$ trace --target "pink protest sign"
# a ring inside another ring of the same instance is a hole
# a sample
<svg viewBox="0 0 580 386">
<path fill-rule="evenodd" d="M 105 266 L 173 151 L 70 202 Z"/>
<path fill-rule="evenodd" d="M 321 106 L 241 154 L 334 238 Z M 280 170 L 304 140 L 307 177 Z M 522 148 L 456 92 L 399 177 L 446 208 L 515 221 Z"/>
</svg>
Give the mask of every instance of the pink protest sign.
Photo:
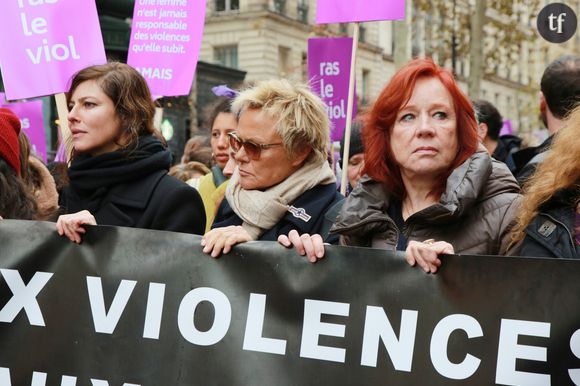
<svg viewBox="0 0 580 386">
<path fill-rule="evenodd" d="M 13 103 L 6 103 L 3 93 L 0 93 L 0 106 L 7 108 L 13 111 L 20 119 L 22 131 L 26 134 L 30 141 L 32 148 L 32 152 L 41 158 L 45 162 L 47 161 L 46 144 L 46 138 L 43 117 L 43 109 L 41 100 Z"/>
<path fill-rule="evenodd" d="M 195 72 L 203 32 L 206 4 L 205 0 L 190 1 L 186 0 L 177 0 L 169 2 L 165 0 L 136 0 L 135 4 L 128 58 L 127 63 L 137 69 L 146 79 L 153 95 L 166 96 L 188 95 L 190 90 Z"/>
<path fill-rule="evenodd" d="M 316 24 L 331 23 L 356 22 L 384 20 L 397 20 L 404 19 L 405 13 L 405 0 L 317 0 L 316 19 Z"/>
<path fill-rule="evenodd" d="M 513 135 L 513 128 L 512 123 L 510 119 L 507 119 L 503 121 L 502 129 L 501 127 L 500 131 L 499 136 L 508 135 Z"/>
<path fill-rule="evenodd" d="M 311 87 L 314 92 L 322 98 L 326 105 L 328 116 L 332 123 L 331 138 L 334 141 L 340 141 L 344 133 L 346 122 L 352 44 L 352 38 L 313 38 L 308 40 L 308 71 Z M 353 101 L 353 119 L 356 113 L 356 103 Z"/>
<path fill-rule="evenodd" d="M 0 49 L 2 73 L 7 98 L 13 100 L 53 94 L 66 91 L 68 81 L 75 72 L 89 65 L 105 63 L 106 59 L 95 2 L 94 0 L 3 0 L 0 16 L 0 34 L 4 37 Z"/>
</svg>

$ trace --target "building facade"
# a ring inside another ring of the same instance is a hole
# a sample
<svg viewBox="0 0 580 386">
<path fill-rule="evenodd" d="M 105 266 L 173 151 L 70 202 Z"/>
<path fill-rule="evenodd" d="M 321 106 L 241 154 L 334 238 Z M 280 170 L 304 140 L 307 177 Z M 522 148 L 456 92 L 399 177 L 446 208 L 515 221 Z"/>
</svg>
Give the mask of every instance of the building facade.
<svg viewBox="0 0 580 386">
<path fill-rule="evenodd" d="M 352 25 L 346 24 L 315 25 L 316 0 L 207 0 L 205 31 L 200 54 L 201 60 L 247 71 L 246 82 L 279 77 L 307 80 L 307 39 L 312 37 L 331 36 L 352 36 Z M 552 44 L 543 40 L 537 32 L 535 18 L 547 0 L 486 0 L 483 30 L 483 46 L 485 66 L 478 95 L 470 95 L 473 99 L 482 98 L 494 103 L 505 118 L 510 120 L 515 131 L 531 144 L 539 142 L 545 133 L 539 131 L 538 108 L 539 81 L 546 65 L 563 54 L 580 54 L 580 37 L 578 33 L 564 44 Z M 405 55 L 404 61 L 414 57 L 431 56 L 438 63 L 454 69 L 462 88 L 467 92 L 470 73 L 469 47 L 471 43 L 469 25 L 474 12 L 476 0 L 414 0 L 408 2 L 406 20 L 361 23 L 357 59 L 356 78 L 358 99 L 371 104 L 395 71 L 396 53 Z M 578 10 L 579 0 L 567 0 L 567 5 Z M 403 23 L 407 34 L 397 36 Z M 404 45 L 403 49 L 396 50 L 397 45 Z"/>
</svg>

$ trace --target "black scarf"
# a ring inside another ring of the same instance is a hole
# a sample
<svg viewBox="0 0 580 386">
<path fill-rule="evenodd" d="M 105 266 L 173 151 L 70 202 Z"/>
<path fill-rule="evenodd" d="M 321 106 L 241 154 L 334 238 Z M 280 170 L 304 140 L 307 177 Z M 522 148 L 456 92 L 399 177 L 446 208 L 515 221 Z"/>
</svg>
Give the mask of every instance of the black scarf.
<svg viewBox="0 0 580 386">
<path fill-rule="evenodd" d="M 155 136 L 148 136 L 140 137 L 135 148 L 125 149 L 107 153 L 97 156 L 92 156 L 84 154 L 75 157 L 68 171 L 69 183 L 67 190 L 67 206 L 66 211 L 70 213 L 86 209 L 93 213 L 97 212 L 102 199 L 111 188 L 119 184 L 134 181 L 160 170 L 169 170 L 171 163 L 171 154 Z"/>
</svg>

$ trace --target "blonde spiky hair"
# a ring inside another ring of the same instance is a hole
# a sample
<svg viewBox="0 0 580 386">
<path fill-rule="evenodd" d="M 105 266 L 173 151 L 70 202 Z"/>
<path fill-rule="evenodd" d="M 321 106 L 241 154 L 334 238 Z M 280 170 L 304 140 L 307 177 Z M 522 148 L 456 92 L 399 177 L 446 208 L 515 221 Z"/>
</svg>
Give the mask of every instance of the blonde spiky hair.
<svg viewBox="0 0 580 386">
<path fill-rule="evenodd" d="M 246 109 L 260 109 L 276 121 L 276 131 L 282 139 L 283 145 L 292 160 L 298 154 L 307 146 L 313 149 L 312 156 L 320 160 L 325 160 L 330 143 L 330 122 L 327 115 L 325 106 L 321 99 L 312 92 L 307 85 L 293 82 L 283 79 L 259 82 L 256 86 L 241 91 L 232 104 L 232 111 L 237 118 Z"/>
</svg>

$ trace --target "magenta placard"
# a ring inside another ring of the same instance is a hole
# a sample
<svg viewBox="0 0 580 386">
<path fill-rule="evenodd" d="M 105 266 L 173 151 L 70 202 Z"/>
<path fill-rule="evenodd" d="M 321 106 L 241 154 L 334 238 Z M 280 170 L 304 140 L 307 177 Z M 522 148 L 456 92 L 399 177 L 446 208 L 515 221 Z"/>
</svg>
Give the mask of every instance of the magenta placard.
<svg viewBox="0 0 580 386">
<path fill-rule="evenodd" d="M 361 22 L 366 21 L 389 20 L 397 20 L 404 19 L 405 13 L 405 0 L 317 0 L 316 19 L 316 23 L 320 24 L 327 23 Z"/>
<path fill-rule="evenodd" d="M 509 119 L 507 119 L 503 121 L 502 129 L 501 127 L 500 131 L 499 136 L 508 135 L 513 135 L 513 130 L 512 121 Z"/>
<path fill-rule="evenodd" d="M 352 38 L 310 38 L 308 42 L 308 73 L 310 85 L 313 91 L 322 98 L 326 105 L 329 118 L 332 124 L 331 137 L 332 141 L 340 141 L 345 130 L 348 99 L 348 92 L 352 45 Z M 353 99 L 353 119 L 356 114 L 356 103 Z"/>
<path fill-rule="evenodd" d="M 146 79 L 153 95 L 158 96 L 166 96 L 189 95 L 195 71 L 202 39 L 206 6 L 206 0 L 177 0 L 169 2 L 165 0 L 136 0 L 135 4 L 128 58 L 127 63 L 137 69 Z"/>
<path fill-rule="evenodd" d="M 106 59 L 95 2 L 94 0 L 2 0 L 2 10 L 0 14 L 0 34 L 4 37 L 0 46 L 0 57 L 4 84 L 7 99 L 12 100 L 55 94 L 66 91 L 69 80 L 74 73 L 88 65 L 105 63 Z"/>
<path fill-rule="evenodd" d="M 43 104 L 42 100 L 38 100 L 25 102 L 8 103 L 5 101 L 4 94 L 0 92 L 0 106 L 12 110 L 20 119 L 22 131 L 26 134 L 30 141 L 32 148 L 32 152 L 41 158 L 46 164 L 47 160 L 46 137 L 43 118 Z"/>
</svg>

